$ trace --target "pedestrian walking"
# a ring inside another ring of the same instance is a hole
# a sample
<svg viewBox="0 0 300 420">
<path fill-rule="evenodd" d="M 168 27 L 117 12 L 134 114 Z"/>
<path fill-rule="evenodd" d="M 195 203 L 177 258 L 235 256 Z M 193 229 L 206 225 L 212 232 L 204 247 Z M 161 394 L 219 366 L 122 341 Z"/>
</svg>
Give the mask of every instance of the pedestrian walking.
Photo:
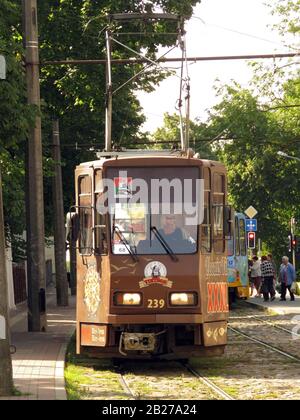
<svg viewBox="0 0 300 420">
<path fill-rule="evenodd" d="M 292 283 L 296 280 L 296 272 L 294 266 L 289 262 L 289 258 L 287 256 L 283 256 L 285 257 L 282 257 L 282 263 L 280 267 L 279 279 L 281 284 L 281 296 L 280 301 L 285 301 L 286 299 L 286 292 L 288 289 L 290 296 L 290 300 L 293 301 L 295 300 L 294 294 L 291 290 Z"/>
<path fill-rule="evenodd" d="M 261 261 L 262 259 L 261 266 L 262 286 L 262 290 L 264 298 L 264 301 L 269 301 L 269 298 L 272 302 L 275 298 L 274 279 L 275 274 L 272 263 L 268 260 L 267 256 L 262 256 Z"/>
<path fill-rule="evenodd" d="M 277 269 L 275 261 L 274 262 L 272 254 L 268 254 L 267 257 L 268 261 L 270 261 L 273 267 L 274 273 L 274 279 L 273 281 L 274 285 L 274 289 L 276 289 L 277 275 Z"/>
<path fill-rule="evenodd" d="M 250 287 L 251 292 L 250 295 L 251 297 L 253 294 L 254 288 L 254 284 L 251 280 L 251 268 L 253 264 L 253 261 L 250 259 L 248 259 L 248 283 Z"/>
<path fill-rule="evenodd" d="M 255 286 L 256 292 L 256 296 L 254 297 L 260 297 L 261 277 L 261 272 L 260 263 L 257 256 L 253 256 L 252 261 L 252 266 L 250 266 L 251 274 L 251 290 L 252 292 Z"/>
</svg>

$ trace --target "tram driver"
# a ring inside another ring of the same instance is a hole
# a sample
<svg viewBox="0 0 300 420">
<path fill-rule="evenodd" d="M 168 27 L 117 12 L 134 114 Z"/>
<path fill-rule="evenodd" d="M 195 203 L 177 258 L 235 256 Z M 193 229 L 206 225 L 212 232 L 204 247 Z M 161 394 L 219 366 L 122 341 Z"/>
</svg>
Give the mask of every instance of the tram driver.
<svg viewBox="0 0 300 420">
<path fill-rule="evenodd" d="M 178 216 L 172 214 L 168 214 L 161 217 L 161 224 L 162 228 L 158 230 L 160 234 L 168 244 L 172 247 L 172 244 L 175 248 L 181 248 L 181 250 L 184 250 L 184 246 L 186 246 L 190 252 L 190 250 L 193 245 L 195 249 L 196 240 L 190 235 L 190 233 L 183 228 L 178 226 L 184 224 L 179 222 L 178 219 L 180 217 L 181 222 L 183 222 L 183 216 Z"/>
<path fill-rule="evenodd" d="M 153 233 L 152 239 L 151 243 L 149 240 L 141 241 L 138 246 L 138 252 L 145 253 L 150 253 L 165 254 L 166 251 L 161 242 L 161 238 L 169 246 L 174 253 L 180 253 L 187 254 L 196 252 L 196 241 L 188 231 L 182 227 L 183 223 L 183 216 L 171 214 L 161 215 L 160 223 L 160 227 L 157 234 Z M 182 220 L 178 221 L 180 217 Z"/>
</svg>

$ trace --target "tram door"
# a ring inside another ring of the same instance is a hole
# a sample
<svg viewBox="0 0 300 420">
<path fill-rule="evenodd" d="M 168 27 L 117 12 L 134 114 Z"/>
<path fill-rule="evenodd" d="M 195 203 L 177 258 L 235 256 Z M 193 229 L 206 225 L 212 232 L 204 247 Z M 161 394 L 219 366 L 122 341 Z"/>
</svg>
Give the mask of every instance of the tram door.
<svg viewBox="0 0 300 420">
<path fill-rule="evenodd" d="M 240 213 L 235 213 L 235 225 L 233 238 L 229 241 L 228 254 L 228 282 L 230 301 L 234 301 L 234 297 L 245 298 L 249 297 L 248 263 L 247 251 L 246 228 L 245 216 Z"/>
</svg>

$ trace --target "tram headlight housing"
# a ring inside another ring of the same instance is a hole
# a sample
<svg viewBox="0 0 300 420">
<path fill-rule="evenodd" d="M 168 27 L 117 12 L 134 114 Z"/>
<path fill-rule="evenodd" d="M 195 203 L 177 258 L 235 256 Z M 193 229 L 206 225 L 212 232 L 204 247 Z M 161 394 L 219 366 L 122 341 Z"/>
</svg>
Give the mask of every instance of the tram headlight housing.
<svg viewBox="0 0 300 420">
<path fill-rule="evenodd" d="M 120 306 L 124 305 L 125 306 L 139 306 L 141 303 L 142 298 L 140 293 L 116 292 L 114 296 L 114 301 L 116 305 Z"/>
<path fill-rule="evenodd" d="M 195 306 L 197 303 L 197 297 L 196 293 L 186 292 L 178 292 L 174 293 L 170 293 L 170 302 L 172 306 Z"/>
</svg>

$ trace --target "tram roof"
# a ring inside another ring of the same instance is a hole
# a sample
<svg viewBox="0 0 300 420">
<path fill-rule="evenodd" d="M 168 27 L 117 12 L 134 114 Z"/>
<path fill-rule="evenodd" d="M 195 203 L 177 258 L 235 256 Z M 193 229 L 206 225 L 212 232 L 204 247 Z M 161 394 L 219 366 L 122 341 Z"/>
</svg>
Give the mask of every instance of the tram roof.
<svg viewBox="0 0 300 420">
<path fill-rule="evenodd" d="M 166 162 L 170 160 L 176 159 L 187 162 L 194 161 L 200 162 L 206 166 L 223 166 L 223 164 L 217 161 L 202 159 L 196 154 L 190 154 L 188 157 L 186 153 L 181 151 L 163 150 L 136 150 L 132 151 L 125 151 L 101 152 L 97 153 L 98 160 L 84 162 L 79 165 L 80 168 L 85 167 L 102 167 L 105 163 L 119 161 L 131 161 L 143 159 L 145 161 L 152 159 L 166 160 Z"/>
</svg>

